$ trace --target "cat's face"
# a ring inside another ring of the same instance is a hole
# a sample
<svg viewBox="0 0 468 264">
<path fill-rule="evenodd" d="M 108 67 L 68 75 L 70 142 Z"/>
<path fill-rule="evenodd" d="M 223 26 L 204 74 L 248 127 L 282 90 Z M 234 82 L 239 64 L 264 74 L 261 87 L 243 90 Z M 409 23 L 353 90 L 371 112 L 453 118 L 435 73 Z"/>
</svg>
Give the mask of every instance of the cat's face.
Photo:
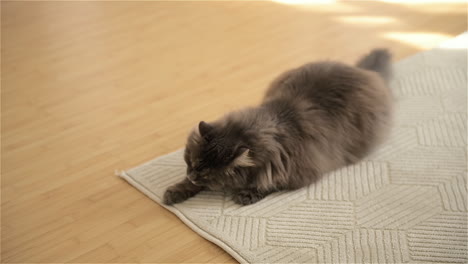
<svg viewBox="0 0 468 264">
<path fill-rule="evenodd" d="M 228 131 L 216 125 L 210 125 L 202 121 L 194 130 L 189 137 L 186 147 L 184 157 L 187 167 L 187 178 L 194 184 L 200 186 L 207 186 L 213 189 L 221 188 L 227 185 L 234 184 L 239 184 L 244 181 L 245 175 L 240 175 L 239 170 L 242 168 L 254 166 L 253 162 L 249 153 L 249 148 L 242 141 L 240 135 L 232 131 Z"/>
</svg>

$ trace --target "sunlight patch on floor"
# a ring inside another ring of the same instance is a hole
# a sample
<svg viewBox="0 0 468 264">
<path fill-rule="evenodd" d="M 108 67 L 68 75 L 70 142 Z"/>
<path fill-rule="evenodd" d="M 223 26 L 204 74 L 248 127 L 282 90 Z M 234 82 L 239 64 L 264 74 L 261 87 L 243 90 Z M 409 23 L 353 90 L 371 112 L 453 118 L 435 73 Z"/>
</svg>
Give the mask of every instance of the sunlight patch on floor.
<svg viewBox="0 0 468 264">
<path fill-rule="evenodd" d="M 339 21 L 352 24 L 363 24 L 370 25 L 381 24 L 385 24 L 392 23 L 396 21 L 395 18 L 384 16 L 343 16 L 336 19 L 339 20 Z"/>
<path fill-rule="evenodd" d="M 305 5 L 322 4 L 329 4 L 337 2 L 334 0 L 271 0 L 274 2 L 291 5 Z"/>
<path fill-rule="evenodd" d="M 415 32 L 416 33 L 396 32 L 388 32 L 382 34 L 382 37 L 392 40 L 397 41 L 414 46 L 421 49 L 428 49 L 436 46 L 442 42 L 449 39 L 453 37 L 448 35 L 437 33 Z"/>
<path fill-rule="evenodd" d="M 345 1 L 331 0 L 270 0 L 271 2 L 288 6 L 293 7 L 300 10 L 317 12 L 336 13 L 353 13 L 362 11 L 362 7 L 351 5 Z"/>
<path fill-rule="evenodd" d="M 440 47 L 446 49 L 467 49 L 468 47 L 468 31 L 467 31 L 453 39 L 451 39 L 441 44 Z"/>
<path fill-rule="evenodd" d="M 466 0 L 378 0 L 376 1 L 389 3 L 408 4 L 422 4 L 441 3 L 445 4 L 452 3 L 466 3 Z"/>
</svg>

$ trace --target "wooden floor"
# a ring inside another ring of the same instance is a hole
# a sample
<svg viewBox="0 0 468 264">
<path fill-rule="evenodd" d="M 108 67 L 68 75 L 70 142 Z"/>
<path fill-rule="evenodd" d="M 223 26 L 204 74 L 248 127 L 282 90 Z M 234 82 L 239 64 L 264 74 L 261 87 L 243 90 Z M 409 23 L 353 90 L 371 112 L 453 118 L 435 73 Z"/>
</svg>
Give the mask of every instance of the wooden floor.
<svg viewBox="0 0 468 264">
<path fill-rule="evenodd" d="M 466 30 L 466 4 L 401 4 L 365 1 L 357 2 L 294 5 L 277 2 L 100 2 L 1 2 L 2 23 L 1 160 L 2 262 L 236 262 L 230 256 L 186 227 L 180 220 L 114 175 L 114 169 L 126 169 L 158 156 L 183 147 L 187 132 L 200 120 L 212 120 L 230 110 L 257 103 L 270 80 L 281 71 L 308 61 L 322 59 L 338 59 L 350 63 L 373 47 L 390 47 L 397 60 L 429 48 Z"/>
</svg>

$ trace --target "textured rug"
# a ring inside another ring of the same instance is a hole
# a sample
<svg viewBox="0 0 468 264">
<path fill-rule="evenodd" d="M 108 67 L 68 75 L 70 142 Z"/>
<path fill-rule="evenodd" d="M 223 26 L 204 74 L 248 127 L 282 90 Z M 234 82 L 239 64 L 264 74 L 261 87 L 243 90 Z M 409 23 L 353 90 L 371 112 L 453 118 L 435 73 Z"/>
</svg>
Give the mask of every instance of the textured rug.
<svg viewBox="0 0 468 264">
<path fill-rule="evenodd" d="M 396 126 L 389 141 L 376 153 L 361 163 L 331 173 L 317 184 L 294 192 L 276 193 L 253 205 L 242 207 L 234 203 L 222 193 L 203 192 L 183 203 L 166 208 L 175 214 L 197 233 L 221 247 L 240 262 L 294 263 L 359 263 L 368 262 L 391 263 L 414 262 L 468 262 L 467 247 L 467 132 L 466 128 L 467 108 L 467 50 L 467 35 L 462 35 L 439 48 L 413 56 L 397 63 L 395 67 L 395 78 L 392 85 L 397 101 Z M 186 168 L 180 150 L 121 173 L 122 178 L 160 204 L 164 190 L 184 177 Z"/>
</svg>

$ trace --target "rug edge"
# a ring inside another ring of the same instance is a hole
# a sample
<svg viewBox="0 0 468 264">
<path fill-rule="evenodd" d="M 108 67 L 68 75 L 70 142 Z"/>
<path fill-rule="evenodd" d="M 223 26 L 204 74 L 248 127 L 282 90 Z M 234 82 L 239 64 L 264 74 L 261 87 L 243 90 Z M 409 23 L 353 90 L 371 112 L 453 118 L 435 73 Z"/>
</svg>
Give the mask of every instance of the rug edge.
<svg viewBox="0 0 468 264">
<path fill-rule="evenodd" d="M 199 227 L 192 221 L 188 218 L 179 210 L 173 207 L 167 206 L 163 204 L 157 199 L 155 195 L 136 181 L 125 171 L 121 171 L 116 175 L 123 179 L 135 188 L 140 191 L 152 200 L 161 206 L 168 210 L 174 214 L 191 229 L 204 238 L 209 241 L 220 247 L 224 250 L 230 255 L 234 258 L 241 263 L 249 263 L 246 259 L 224 242 L 205 231 Z"/>
</svg>

